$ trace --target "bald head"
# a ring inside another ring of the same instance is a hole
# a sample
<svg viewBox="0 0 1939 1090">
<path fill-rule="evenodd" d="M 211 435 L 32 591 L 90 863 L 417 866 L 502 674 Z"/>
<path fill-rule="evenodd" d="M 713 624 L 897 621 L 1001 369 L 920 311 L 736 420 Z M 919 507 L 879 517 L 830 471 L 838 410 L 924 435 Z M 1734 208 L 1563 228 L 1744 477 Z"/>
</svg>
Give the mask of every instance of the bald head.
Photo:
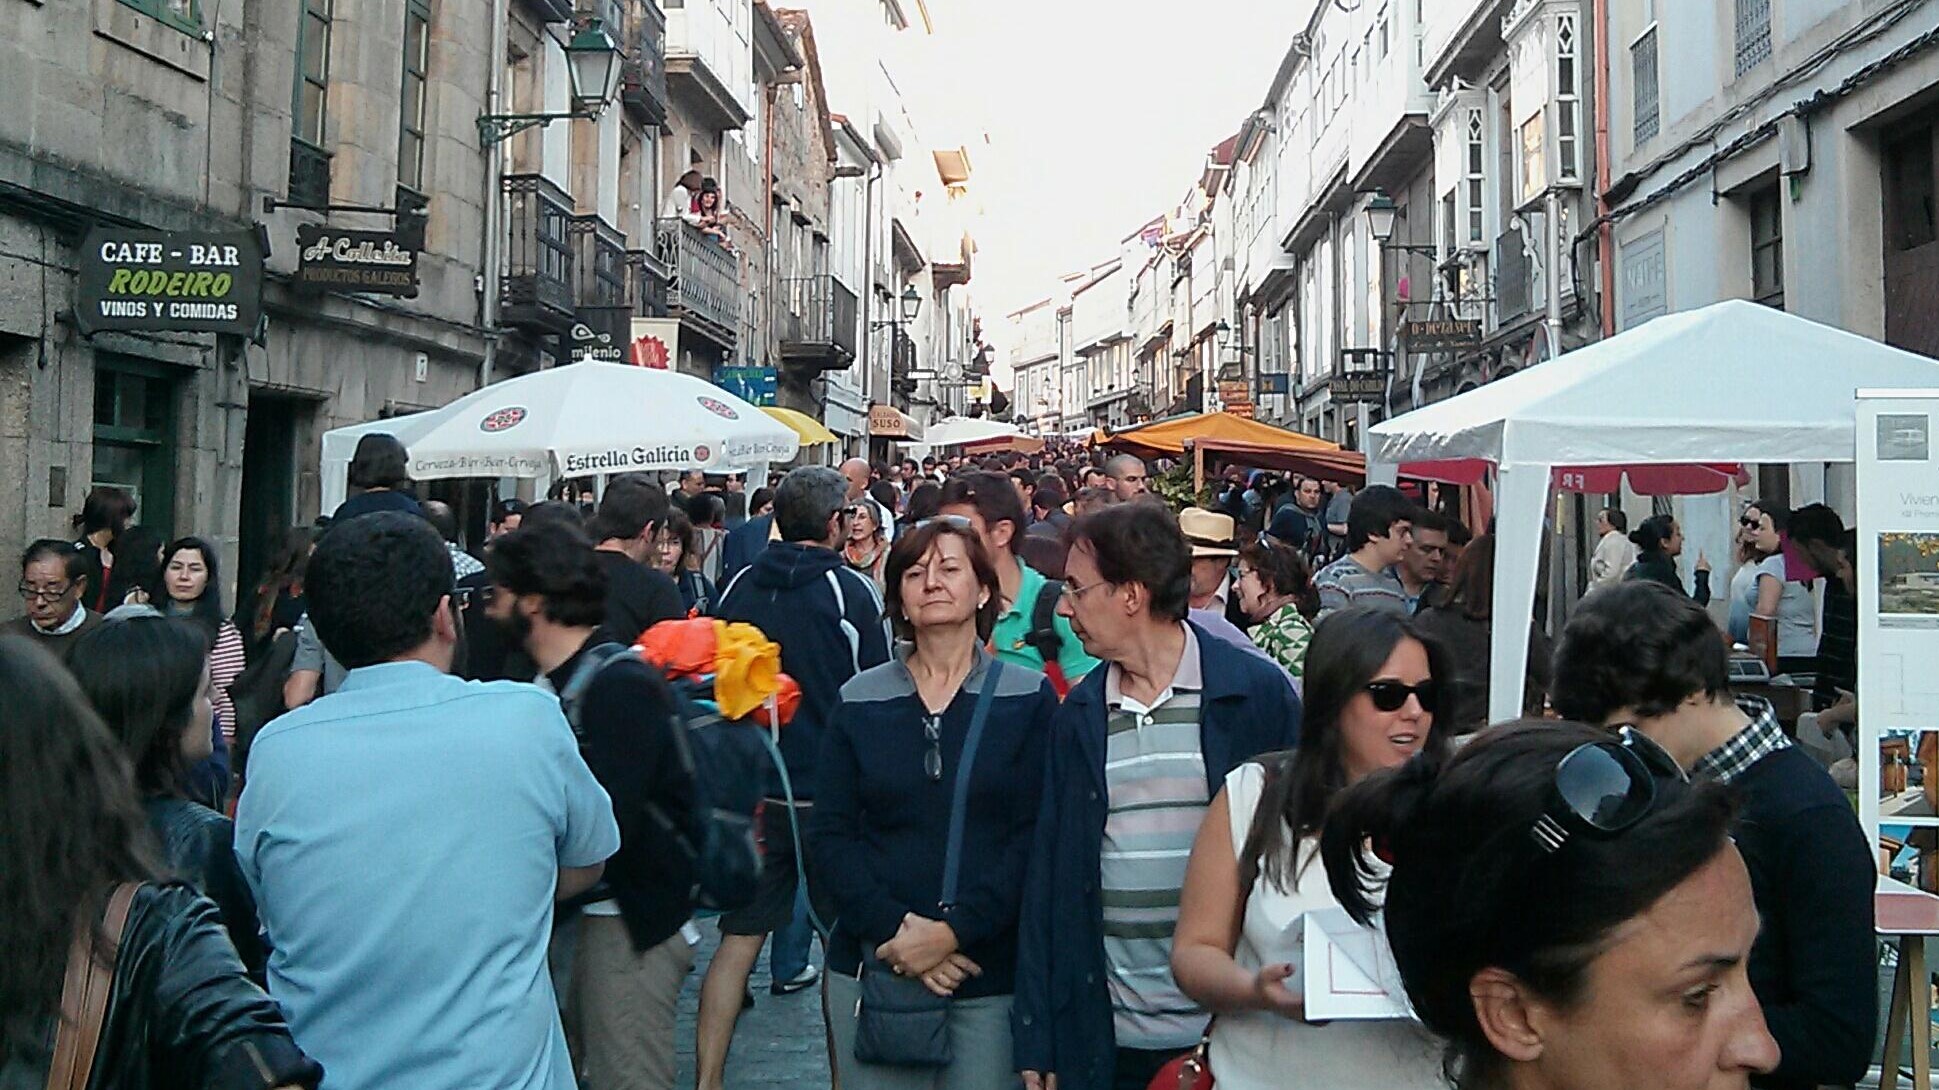
<svg viewBox="0 0 1939 1090">
<path fill-rule="evenodd" d="M 862 458 L 851 458 L 841 464 L 840 472 L 848 484 L 846 498 L 851 501 L 859 499 L 866 491 L 870 482 L 871 470 L 869 463 Z"/>
<path fill-rule="evenodd" d="M 1119 454 L 1109 459 L 1104 465 L 1104 471 L 1111 480 L 1111 487 L 1121 501 L 1131 501 L 1147 493 L 1148 489 L 1147 467 L 1142 459 L 1130 454 Z"/>
</svg>

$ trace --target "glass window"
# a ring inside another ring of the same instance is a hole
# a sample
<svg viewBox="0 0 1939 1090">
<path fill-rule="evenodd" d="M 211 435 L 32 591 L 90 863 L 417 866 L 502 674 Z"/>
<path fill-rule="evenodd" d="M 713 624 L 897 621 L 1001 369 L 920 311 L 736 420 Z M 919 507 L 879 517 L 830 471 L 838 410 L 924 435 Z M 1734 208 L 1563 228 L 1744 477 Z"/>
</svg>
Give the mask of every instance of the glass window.
<svg viewBox="0 0 1939 1090">
<path fill-rule="evenodd" d="M 398 183 L 415 191 L 423 191 L 426 104 L 429 63 L 429 31 L 431 16 L 429 0 L 406 0 L 403 45 L 403 67 L 400 94 L 400 131 L 398 161 Z"/>
<path fill-rule="evenodd" d="M 1580 113 L 1577 27 L 1575 15 L 1558 15 L 1556 28 L 1557 144 L 1557 177 L 1559 181 L 1572 182 L 1580 177 L 1579 139 Z"/>
<path fill-rule="evenodd" d="M 1521 144 L 1521 163 L 1520 196 L 1524 202 L 1542 193 L 1546 183 L 1544 164 L 1543 115 L 1538 112 L 1523 123 L 1520 130 Z"/>
<path fill-rule="evenodd" d="M 166 537 L 171 530 L 174 483 L 174 396 L 176 384 L 167 369 L 140 359 L 99 352 L 96 357 L 90 485 L 112 485 L 128 489 L 136 497 L 142 523 L 160 529 Z"/>
<path fill-rule="evenodd" d="M 1771 27 L 1771 0 L 1735 0 L 1735 72 L 1739 77 L 1772 55 Z"/>
<path fill-rule="evenodd" d="M 1633 143 L 1638 146 L 1657 135 L 1659 128 L 1658 47 L 1656 28 L 1653 26 L 1631 46 L 1632 80 Z"/>
<path fill-rule="evenodd" d="M 299 26 L 294 136 L 316 147 L 324 147 L 327 115 L 327 96 L 333 0 L 303 0 L 303 13 Z"/>
<path fill-rule="evenodd" d="M 124 5 L 130 7 L 170 26 L 188 33 L 199 33 L 202 29 L 201 0 L 119 0 Z"/>
</svg>

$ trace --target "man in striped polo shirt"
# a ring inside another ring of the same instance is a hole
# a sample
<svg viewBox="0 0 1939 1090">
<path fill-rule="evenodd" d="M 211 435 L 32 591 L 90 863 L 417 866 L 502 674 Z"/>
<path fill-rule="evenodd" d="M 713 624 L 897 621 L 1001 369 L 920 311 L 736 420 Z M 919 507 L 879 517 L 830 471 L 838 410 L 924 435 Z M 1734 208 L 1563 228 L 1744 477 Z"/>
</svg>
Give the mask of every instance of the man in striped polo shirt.
<svg viewBox="0 0 1939 1090">
<path fill-rule="evenodd" d="M 1059 607 L 1088 653 L 1106 663 L 1073 689 L 1057 714 L 1047 757 L 1048 772 L 1021 909 L 1017 988 L 1013 1011 L 1014 1058 L 1029 1090 L 1046 1087 L 1054 1074 L 1058 1090 L 1143 1090 L 1162 1064 L 1200 1041 L 1208 1016 L 1180 992 L 1170 973 L 1171 945 L 1190 848 L 1215 788 L 1233 767 L 1263 752 L 1288 748 L 1297 740 L 1300 706 L 1288 678 L 1273 663 L 1211 636 L 1188 619 L 1191 552 L 1174 516 L 1159 503 L 1108 506 L 1075 522 L 1064 596 Z"/>
</svg>

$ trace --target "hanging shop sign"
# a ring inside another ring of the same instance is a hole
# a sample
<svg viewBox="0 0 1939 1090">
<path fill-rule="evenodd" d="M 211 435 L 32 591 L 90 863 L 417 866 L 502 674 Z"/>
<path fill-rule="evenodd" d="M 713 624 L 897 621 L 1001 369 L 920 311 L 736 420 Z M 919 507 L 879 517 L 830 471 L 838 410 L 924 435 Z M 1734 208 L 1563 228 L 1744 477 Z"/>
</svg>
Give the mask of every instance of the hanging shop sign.
<svg viewBox="0 0 1939 1090">
<path fill-rule="evenodd" d="M 665 370 L 674 368 L 679 352 L 679 323 L 677 319 L 655 318 L 633 318 L 630 322 L 631 341 L 627 348 L 625 362 L 638 366 Z"/>
<path fill-rule="evenodd" d="M 579 309 L 572 325 L 564 338 L 567 358 L 572 362 L 590 361 L 620 363 L 627 361 L 633 311 L 627 307 L 591 307 Z"/>
<path fill-rule="evenodd" d="M 1481 339 L 1481 322 L 1477 320 L 1452 319 L 1405 320 L 1400 327 L 1400 335 L 1410 354 L 1465 351 L 1477 347 Z"/>
<path fill-rule="evenodd" d="M 1254 418 L 1254 409 L 1251 384 L 1244 379 L 1220 381 L 1217 387 L 1223 412 L 1249 419 Z"/>
<path fill-rule="evenodd" d="M 1271 395 L 1288 396 L 1290 389 L 1290 375 L 1284 372 L 1263 373 L 1258 376 L 1259 391 L 1260 395 Z"/>
<path fill-rule="evenodd" d="M 381 294 L 412 298 L 418 294 L 418 248 L 403 245 L 397 232 L 337 229 L 317 224 L 298 225 L 296 234 L 300 259 L 291 283 L 304 290 Z"/>
<path fill-rule="evenodd" d="M 261 294 L 266 246 L 261 230 L 173 232 L 99 225 L 86 234 L 79 251 L 78 296 L 74 322 L 84 336 L 104 331 L 215 332 L 254 338 L 260 333 L 262 317 Z"/>
<path fill-rule="evenodd" d="M 776 368 L 755 366 L 720 366 L 715 368 L 713 381 L 723 389 L 758 407 L 771 407 L 777 404 L 778 373 Z"/>
</svg>

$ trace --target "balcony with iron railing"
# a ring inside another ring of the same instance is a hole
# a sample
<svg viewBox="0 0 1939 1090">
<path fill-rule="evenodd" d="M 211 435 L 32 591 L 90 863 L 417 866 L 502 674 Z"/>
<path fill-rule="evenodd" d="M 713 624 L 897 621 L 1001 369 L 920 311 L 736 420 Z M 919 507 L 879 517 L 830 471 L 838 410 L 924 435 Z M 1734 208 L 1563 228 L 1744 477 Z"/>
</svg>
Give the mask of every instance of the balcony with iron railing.
<svg viewBox="0 0 1939 1090">
<path fill-rule="evenodd" d="M 666 119 L 668 98 L 665 58 L 665 16 L 653 0 L 629 0 L 630 8 L 627 37 L 622 40 L 625 58 L 622 70 L 621 95 L 624 106 L 643 122 L 657 124 Z"/>
<path fill-rule="evenodd" d="M 644 318 L 662 318 L 668 315 L 668 288 L 671 277 L 668 267 L 653 249 L 627 251 L 629 294 L 636 316 Z"/>
<path fill-rule="evenodd" d="M 506 201 L 506 246 L 502 265 L 501 316 L 505 324 L 542 333 L 562 333 L 572 325 L 575 303 L 574 215 L 571 198 L 553 182 L 538 174 L 514 174 L 503 177 L 503 191 Z"/>
<path fill-rule="evenodd" d="M 850 365 L 856 357 L 858 300 L 855 293 L 829 273 L 816 276 L 782 280 L 776 316 L 777 332 L 781 358 L 786 363 L 819 370 L 838 370 Z"/>
<path fill-rule="evenodd" d="M 667 293 L 668 316 L 679 318 L 684 325 L 724 349 L 733 349 L 739 336 L 742 294 L 738 257 L 719 241 L 682 220 L 670 218 L 657 221 L 656 251 L 672 276 Z"/>
</svg>

